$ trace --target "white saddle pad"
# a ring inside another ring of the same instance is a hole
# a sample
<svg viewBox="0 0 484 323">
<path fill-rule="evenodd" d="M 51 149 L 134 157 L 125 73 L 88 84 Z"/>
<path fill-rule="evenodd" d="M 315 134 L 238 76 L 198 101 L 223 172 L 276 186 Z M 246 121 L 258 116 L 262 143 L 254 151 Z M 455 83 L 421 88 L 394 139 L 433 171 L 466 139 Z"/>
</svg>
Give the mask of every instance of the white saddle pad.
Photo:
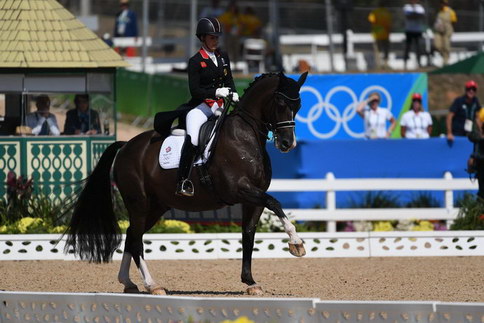
<svg viewBox="0 0 484 323">
<path fill-rule="evenodd" d="M 165 139 L 161 147 L 159 156 L 159 160 L 160 166 L 164 169 L 171 169 L 178 168 L 181 155 L 181 152 L 185 138 L 185 136 L 181 135 L 171 135 Z M 206 162 L 209 156 L 209 149 L 213 142 L 212 138 L 203 155 L 200 159 L 195 162 L 195 165 L 204 164 L 202 163 Z"/>
</svg>

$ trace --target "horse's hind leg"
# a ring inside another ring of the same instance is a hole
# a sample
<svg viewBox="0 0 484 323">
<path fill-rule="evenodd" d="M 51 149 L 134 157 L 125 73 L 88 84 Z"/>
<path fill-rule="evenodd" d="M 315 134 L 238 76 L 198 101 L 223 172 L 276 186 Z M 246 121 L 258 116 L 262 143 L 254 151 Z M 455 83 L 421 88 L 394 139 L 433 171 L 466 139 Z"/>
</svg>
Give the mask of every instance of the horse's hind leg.
<svg viewBox="0 0 484 323">
<path fill-rule="evenodd" d="M 242 282 L 248 285 L 247 292 L 250 295 L 262 295 L 263 291 L 261 287 L 257 285 L 252 276 L 251 267 L 252 254 L 253 250 L 256 227 L 263 209 L 264 208 L 245 204 L 242 205 L 243 210 L 242 227 L 242 240 L 243 250 L 242 269 L 241 278 Z"/>
<path fill-rule="evenodd" d="M 118 277 L 121 283 L 125 284 L 125 293 L 134 290 L 133 285 L 136 289 L 136 285 L 129 279 L 129 265 L 131 257 L 134 261 L 141 275 L 146 290 L 152 294 L 159 295 L 165 295 L 166 293 L 164 289 L 158 284 L 154 280 L 149 272 L 148 268 L 144 259 L 143 244 L 142 238 L 144 233 L 149 230 L 156 221 L 152 221 L 152 216 L 148 217 L 146 215 L 151 213 L 144 202 L 142 206 L 137 202 L 134 206 L 132 203 L 128 209 L 130 216 L 130 225 L 127 231 L 123 260 Z M 158 210 L 158 214 L 162 214 L 164 210 Z"/>
</svg>

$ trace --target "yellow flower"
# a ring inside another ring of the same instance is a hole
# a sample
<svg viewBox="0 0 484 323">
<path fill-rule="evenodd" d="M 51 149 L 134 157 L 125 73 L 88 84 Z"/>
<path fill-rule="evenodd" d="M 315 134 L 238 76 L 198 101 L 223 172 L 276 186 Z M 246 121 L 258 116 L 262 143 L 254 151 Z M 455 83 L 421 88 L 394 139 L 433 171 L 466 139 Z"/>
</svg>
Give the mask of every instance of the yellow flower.
<svg viewBox="0 0 484 323">
<path fill-rule="evenodd" d="M 233 321 L 229 320 L 225 320 L 220 323 L 256 323 L 245 316 L 242 316 Z"/>
<path fill-rule="evenodd" d="M 378 221 L 380 222 L 376 222 L 373 227 L 373 231 L 393 231 L 394 229 L 392 225 L 389 221 Z"/>
<path fill-rule="evenodd" d="M 432 223 L 428 221 L 421 221 L 411 229 L 414 231 L 433 231 L 434 229 L 434 227 Z"/>
<path fill-rule="evenodd" d="M 42 224 L 43 220 L 40 218 L 25 217 L 25 218 L 20 219 L 17 223 L 17 227 L 20 233 L 26 233 L 28 229 L 30 226 L 34 226 Z"/>
<path fill-rule="evenodd" d="M 125 232 L 129 226 L 129 221 L 127 220 L 121 220 L 119 221 L 118 222 L 119 227 L 123 233 L 124 232 Z"/>
<path fill-rule="evenodd" d="M 66 231 L 67 227 L 63 225 L 62 225 L 54 227 L 50 230 L 52 234 L 53 233 L 64 233 Z"/>
<path fill-rule="evenodd" d="M 166 228 L 179 228 L 182 232 L 187 233 L 192 233 L 194 232 L 190 230 L 190 225 L 187 223 L 182 221 L 176 220 L 167 220 L 163 221 L 163 223 Z"/>
<path fill-rule="evenodd" d="M 7 232 L 7 227 L 6 225 L 2 225 L 1 227 L 0 225 L 0 234 L 2 234 Z"/>
</svg>

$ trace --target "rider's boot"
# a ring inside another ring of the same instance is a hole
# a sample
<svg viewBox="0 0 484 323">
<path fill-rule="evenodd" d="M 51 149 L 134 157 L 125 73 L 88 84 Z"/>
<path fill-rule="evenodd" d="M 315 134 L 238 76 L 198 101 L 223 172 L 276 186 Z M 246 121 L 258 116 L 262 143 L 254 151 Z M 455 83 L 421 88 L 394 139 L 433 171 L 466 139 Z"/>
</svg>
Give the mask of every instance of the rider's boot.
<svg viewBox="0 0 484 323">
<path fill-rule="evenodd" d="M 186 196 L 190 197 L 194 195 L 194 188 L 193 184 L 190 179 L 190 175 L 193 163 L 196 157 L 197 150 L 197 146 L 195 146 L 191 143 L 191 139 L 190 135 L 186 135 L 182 151 L 178 170 L 177 179 L 176 195 Z"/>
</svg>

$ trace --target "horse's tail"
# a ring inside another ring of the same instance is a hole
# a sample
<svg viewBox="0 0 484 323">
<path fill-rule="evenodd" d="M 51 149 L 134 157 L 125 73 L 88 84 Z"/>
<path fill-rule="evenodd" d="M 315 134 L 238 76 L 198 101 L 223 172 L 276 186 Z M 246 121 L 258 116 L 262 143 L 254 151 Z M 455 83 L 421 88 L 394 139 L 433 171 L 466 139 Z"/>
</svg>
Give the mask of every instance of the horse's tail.
<svg viewBox="0 0 484 323">
<path fill-rule="evenodd" d="M 119 141 L 112 144 L 105 150 L 95 168 L 87 179 L 85 184 L 74 206 L 73 214 L 67 232 L 67 236 L 65 252 L 72 252 L 81 258 L 97 263 L 108 262 L 112 259 L 112 255 L 119 246 L 121 242 L 121 235 L 116 216 L 113 210 L 110 173 L 111 167 L 118 151 L 126 142 Z"/>
</svg>

